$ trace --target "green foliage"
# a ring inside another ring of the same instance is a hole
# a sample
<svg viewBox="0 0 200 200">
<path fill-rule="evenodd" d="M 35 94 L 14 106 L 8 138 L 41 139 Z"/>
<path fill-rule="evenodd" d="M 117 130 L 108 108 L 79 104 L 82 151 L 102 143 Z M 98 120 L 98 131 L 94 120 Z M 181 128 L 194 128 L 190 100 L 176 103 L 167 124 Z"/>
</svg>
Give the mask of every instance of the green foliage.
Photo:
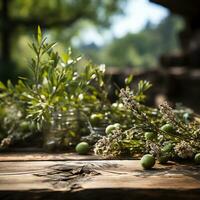
<svg viewBox="0 0 200 200">
<path fill-rule="evenodd" d="M 134 99 L 138 102 L 145 102 L 147 96 L 146 96 L 145 92 L 151 88 L 152 84 L 151 85 L 148 81 L 144 80 L 141 80 L 140 82 L 139 80 L 138 87 L 136 94 L 134 95 Z"/>
<path fill-rule="evenodd" d="M 49 44 L 46 42 L 47 38 L 43 38 L 40 28 L 38 28 L 37 41 L 33 42 L 30 46 L 34 52 L 36 58 L 32 58 L 31 64 L 30 66 L 32 71 L 33 77 L 33 82 L 30 84 L 24 84 L 26 93 L 23 93 L 23 100 L 28 103 L 27 111 L 29 115 L 26 117 L 33 119 L 37 124 L 41 125 L 45 122 L 46 123 L 50 123 L 52 113 L 59 112 L 63 112 L 72 108 L 79 109 L 83 108 L 85 105 L 82 103 L 93 104 L 96 102 L 97 107 L 104 102 L 107 98 L 107 93 L 105 89 L 104 80 L 104 73 L 105 69 L 101 66 L 96 66 L 89 62 L 88 61 L 87 65 L 81 68 L 77 68 L 77 64 L 81 59 L 80 57 L 76 58 L 72 58 L 72 53 L 70 49 L 64 54 L 63 52 L 61 56 L 56 52 L 52 49 L 57 43 L 51 43 Z"/>
<path fill-rule="evenodd" d="M 46 37 L 43 37 L 40 27 L 38 27 L 37 35 L 31 44 L 29 45 L 34 54 L 29 66 L 32 74 L 32 79 L 22 78 L 19 79 L 17 84 L 13 85 L 9 80 L 5 86 L 1 81 L 0 84 L 0 94 L 2 113 L 4 113 L 1 119 L 1 127 L 6 136 L 11 137 L 18 130 L 23 132 L 20 128 L 27 120 L 36 125 L 39 131 L 44 131 L 44 129 L 49 128 L 57 123 L 56 121 L 60 119 L 60 116 L 66 116 L 66 114 L 72 111 L 79 116 L 83 114 L 85 121 L 89 121 L 89 116 L 94 112 L 100 112 L 104 118 L 104 114 L 108 109 L 110 103 L 107 97 L 108 96 L 104 77 L 105 69 L 104 65 L 97 66 L 88 61 L 84 66 L 79 67 L 80 57 L 73 58 L 71 48 L 66 52 L 60 54 L 54 50 L 56 43 L 48 43 Z M 81 135 L 81 128 L 80 133 L 75 133 L 71 130 L 69 130 L 70 125 L 69 124 L 66 135 L 74 137 L 78 134 L 79 138 Z M 18 113 L 18 119 L 15 115 L 10 115 L 11 112 Z M 69 122 L 65 121 L 65 126 Z M 14 116 L 16 120 L 12 120 Z M 59 127 L 62 124 L 58 123 Z M 58 117 L 55 120 L 54 117 Z"/>
<path fill-rule="evenodd" d="M 26 119 L 26 104 L 22 101 L 21 96 L 22 98 L 22 93 L 26 91 L 23 82 L 19 80 L 17 85 L 13 85 L 9 80 L 5 86 L 1 81 L 0 94 L 0 142 L 1 140 L 0 148 L 4 148 L 10 145 L 19 141 L 24 142 L 36 132 L 36 129 L 34 128 L 34 124 Z M 26 124 L 26 129 L 25 126 L 25 122 Z"/>
<path fill-rule="evenodd" d="M 13 85 L 9 80 L 6 85 L 0 83 L 1 92 L 0 96 L 1 100 L 2 113 L 4 113 L 4 117 L 8 119 L 5 127 L 3 127 L 5 135 L 1 137 L 12 138 L 16 131 L 20 133 L 19 138 L 21 133 L 25 135 L 24 130 L 25 130 L 24 125 L 27 121 L 34 124 L 39 131 L 44 131 L 45 128 L 56 124 L 59 119 L 62 123 L 58 123 L 59 127 L 63 123 L 60 117 L 66 117 L 66 113 L 77 111 L 79 116 L 83 114 L 86 122 L 90 125 L 90 132 L 94 134 L 94 130 L 92 126 L 96 126 L 91 120 L 90 116 L 92 116 L 96 113 L 101 116 L 98 125 L 108 123 L 114 123 L 121 122 L 125 128 L 129 127 L 133 123 L 131 111 L 126 111 L 125 107 L 120 102 L 110 103 L 107 90 L 108 86 L 105 79 L 105 66 L 103 65 L 97 66 L 88 61 L 84 66 L 80 67 L 81 57 L 73 58 L 71 49 L 64 53 L 60 54 L 54 50 L 56 43 L 48 43 L 46 37 L 43 37 L 40 27 L 38 27 L 38 31 L 36 36 L 32 43 L 29 45 L 33 52 L 33 57 L 30 61 L 29 67 L 32 74 L 32 79 L 22 78 L 19 79 L 17 84 Z M 141 81 L 138 85 L 135 96 L 137 101 L 144 101 L 146 97 L 144 92 L 149 89 L 150 85 L 147 81 Z M 61 131 L 69 137 L 80 137 L 82 133 L 80 128 L 78 133 L 68 129 L 71 125 L 66 129 L 62 130 Z M 9 115 L 13 112 L 19 113 L 18 118 L 15 119 L 15 123 L 13 123 L 13 115 Z M 131 84 L 133 77 L 129 76 L 126 81 L 127 86 Z M 50 140 L 51 147 L 54 146 L 55 142 Z M 2 124 L 5 125 L 5 122 L 2 116 Z M 60 137 L 68 140 L 68 138 L 62 136 Z M 129 120 L 125 119 L 130 116 Z M 5 138 L 1 141 L 6 141 Z M 71 122 L 76 124 L 78 122 Z"/>
<path fill-rule="evenodd" d="M 71 21 L 78 16 L 78 19 L 82 18 L 87 19 L 99 24 L 106 25 L 109 23 L 109 16 L 114 14 L 118 14 L 123 12 L 122 6 L 127 0 L 108 0 L 110 1 L 105 0 L 101 1 L 95 0 L 92 1 L 88 0 L 66 0 L 48 1 L 32 0 L 28 0 L 23 2 L 19 0 L 15 0 L 10 3 L 10 8 L 12 17 L 16 17 L 18 18 L 29 19 L 32 23 L 32 19 L 41 20 L 41 22 L 45 21 L 46 25 L 55 21 L 55 15 L 56 17 L 56 21 Z"/>
</svg>

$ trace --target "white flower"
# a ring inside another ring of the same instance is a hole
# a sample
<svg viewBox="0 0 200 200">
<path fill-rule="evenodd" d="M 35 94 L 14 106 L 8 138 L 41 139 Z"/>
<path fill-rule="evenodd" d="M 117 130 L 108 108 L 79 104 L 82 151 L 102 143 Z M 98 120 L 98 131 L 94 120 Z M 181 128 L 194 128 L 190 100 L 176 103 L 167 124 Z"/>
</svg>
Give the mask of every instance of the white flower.
<svg viewBox="0 0 200 200">
<path fill-rule="evenodd" d="M 192 158 L 194 154 L 194 150 L 190 145 L 190 144 L 184 141 L 182 141 L 176 145 L 174 149 L 177 154 L 180 158 L 185 158 L 183 159 L 188 158 Z"/>
<path fill-rule="evenodd" d="M 104 65 L 106 64 L 103 64 L 99 65 L 99 70 L 103 73 L 105 73 L 106 66 Z"/>
</svg>

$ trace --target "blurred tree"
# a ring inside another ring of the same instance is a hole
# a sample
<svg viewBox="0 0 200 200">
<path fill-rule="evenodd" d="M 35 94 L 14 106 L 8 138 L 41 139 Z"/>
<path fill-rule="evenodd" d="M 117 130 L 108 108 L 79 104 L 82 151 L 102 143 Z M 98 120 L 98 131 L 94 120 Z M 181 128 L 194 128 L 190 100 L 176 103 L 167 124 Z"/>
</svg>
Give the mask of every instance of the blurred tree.
<svg viewBox="0 0 200 200">
<path fill-rule="evenodd" d="M 149 68 L 158 65 L 158 58 L 161 54 L 179 50 L 179 46 L 177 38 L 178 32 L 182 29 L 184 24 L 182 19 L 176 16 L 169 15 L 164 19 L 157 25 L 154 25 L 149 22 L 148 21 L 146 25 L 143 30 L 138 33 L 130 33 L 121 38 L 116 38 L 112 40 L 110 44 L 106 44 L 106 45 L 98 49 L 98 51 L 93 51 L 93 49 L 85 48 L 87 49 L 82 48 L 82 52 L 83 52 L 96 62 L 100 63 L 102 62 L 109 66 L 124 67 L 129 66 L 127 67 L 144 68 Z"/>
<path fill-rule="evenodd" d="M 17 32 L 21 31 L 25 28 L 28 28 L 32 30 L 39 25 L 44 29 L 55 28 L 69 28 L 77 22 L 81 20 L 88 20 L 94 24 L 104 27 L 109 25 L 111 21 L 111 18 L 113 15 L 123 13 L 123 6 L 122 4 L 126 3 L 126 0 L 65 0 L 53 0 L 49 1 L 35 0 L 0 0 L 0 30 L 1 38 L 0 43 L 1 51 L 0 49 L 1 54 L 0 58 L 2 63 L 0 69 L 1 76 L 0 79 L 7 79 L 6 74 L 9 70 L 10 74 L 13 70 L 9 68 L 11 61 L 11 55 L 12 43 L 15 43 L 16 41 Z"/>
</svg>

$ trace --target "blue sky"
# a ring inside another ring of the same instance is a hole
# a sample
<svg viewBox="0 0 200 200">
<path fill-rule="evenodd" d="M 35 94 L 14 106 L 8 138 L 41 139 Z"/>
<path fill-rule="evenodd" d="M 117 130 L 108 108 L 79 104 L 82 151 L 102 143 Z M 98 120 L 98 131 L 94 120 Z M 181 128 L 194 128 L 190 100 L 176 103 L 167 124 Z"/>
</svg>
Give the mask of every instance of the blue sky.
<svg viewBox="0 0 200 200">
<path fill-rule="evenodd" d="M 96 43 L 97 45 L 101 45 L 109 40 L 114 37 L 121 37 L 125 35 L 130 32 L 133 33 L 139 32 L 146 24 L 149 20 L 150 21 L 154 24 L 158 24 L 162 19 L 168 15 L 168 10 L 158 5 L 151 3 L 147 0 L 129 0 L 126 7 L 124 8 L 125 10 L 125 15 L 116 17 L 113 20 L 113 24 L 109 30 L 104 31 L 104 33 L 99 33 L 94 29 L 96 28 L 91 28 L 84 30 L 81 34 L 82 37 L 78 39 L 80 41 L 73 41 L 76 43 L 83 42 L 87 44 L 88 42 L 88 44 L 92 42 Z"/>
<path fill-rule="evenodd" d="M 115 22 L 112 28 L 113 33 L 114 31 L 115 36 L 119 37 L 124 35 L 128 32 L 137 32 L 141 30 L 146 24 L 148 20 L 155 24 L 159 23 L 161 19 L 162 19 L 167 16 L 168 12 L 167 9 L 156 4 L 151 3 L 147 0 L 129 0 L 128 4 L 126 8 L 126 15 L 123 17 L 118 17 Z"/>
</svg>

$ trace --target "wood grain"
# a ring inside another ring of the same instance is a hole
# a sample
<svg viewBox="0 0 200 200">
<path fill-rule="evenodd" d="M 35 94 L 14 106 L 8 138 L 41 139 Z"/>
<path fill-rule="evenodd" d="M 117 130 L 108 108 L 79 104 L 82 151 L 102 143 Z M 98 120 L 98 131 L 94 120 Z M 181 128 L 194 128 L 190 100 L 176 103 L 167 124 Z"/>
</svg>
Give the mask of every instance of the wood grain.
<svg viewBox="0 0 200 200">
<path fill-rule="evenodd" d="M 75 153 L 44 153 L 46 152 L 30 153 L 23 152 L 17 153 L 11 152 L 9 153 L 0 153 L 0 162 L 7 161 L 56 161 L 76 160 L 95 160 L 104 159 L 99 156 L 91 155 L 79 155 Z"/>
<path fill-rule="evenodd" d="M 70 200 L 75 198 L 80 199 L 135 199 L 175 199 L 199 199 L 200 191 L 200 166 L 196 166 L 191 164 L 180 164 L 170 163 L 166 165 L 162 165 L 156 164 L 155 168 L 151 170 L 143 170 L 140 165 L 138 160 L 91 160 L 87 157 L 88 160 L 84 160 L 78 159 L 62 161 L 36 161 L 14 161 L 8 159 L 0 163 L 0 199 L 64 199 Z"/>
</svg>

